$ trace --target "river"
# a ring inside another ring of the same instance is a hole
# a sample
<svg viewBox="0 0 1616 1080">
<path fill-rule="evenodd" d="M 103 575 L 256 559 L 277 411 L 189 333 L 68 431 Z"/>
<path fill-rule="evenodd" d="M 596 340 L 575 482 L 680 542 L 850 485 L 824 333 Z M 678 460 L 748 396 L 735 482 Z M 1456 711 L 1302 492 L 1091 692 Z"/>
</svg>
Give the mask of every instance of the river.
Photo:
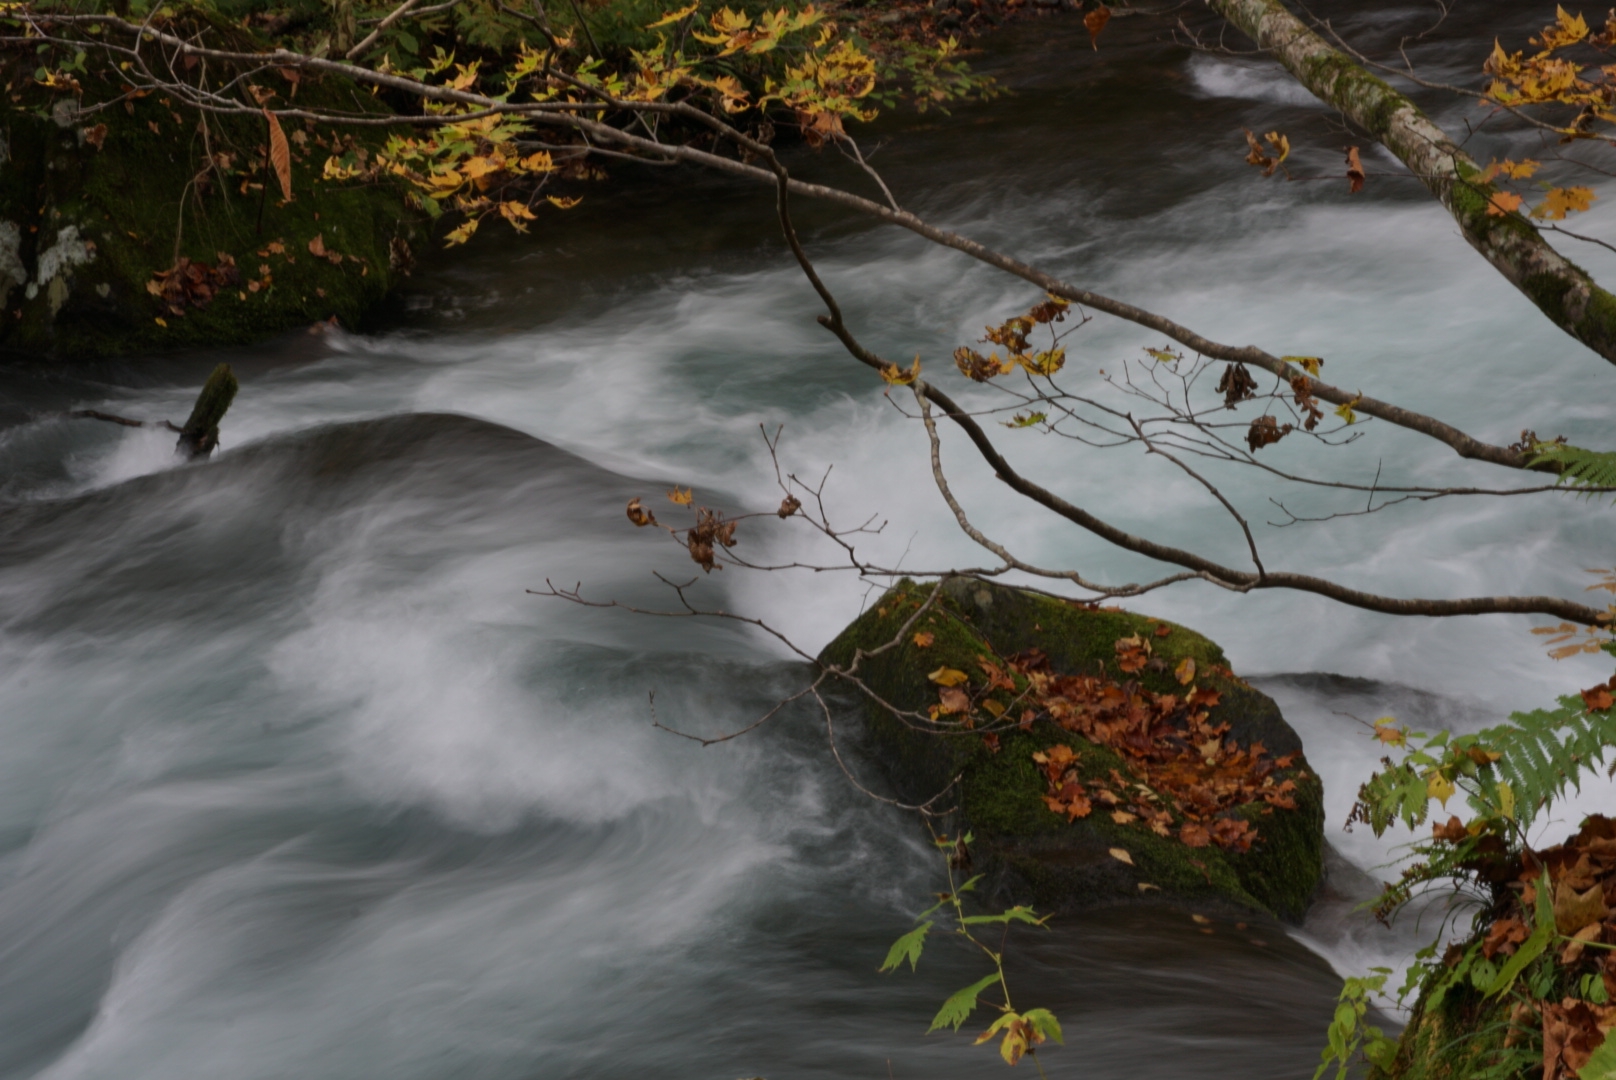
<svg viewBox="0 0 1616 1080">
<path fill-rule="evenodd" d="M 0 369 L 0 1077 L 230 1078 L 963 1077 L 1003 1075 L 996 1054 L 924 1026 L 944 996 L 982 974 L 970 956 L 933 945 L 914 974 L 874 970 L 940 879 L 914 820 L 857 794 L 833 764 L 813 713 L 791 711 L 747 738 L 705 749 L 652 728 L 651 693 L 663 724 L 713 734 L 749 723 L 802 673 L 778 643 L 750 629 L 584 609 L 525 590 L 580 581 L 589 597 L 667 604 L 653 571 L 686 577 L 690 562 L 622 517 L 625 500 L 687 484 L 713 506 L 767 509 L 780 499 L 758 425 L 783 425 L 782 463 L 819 477 L 837 521 L 885 520 L 871 556 L 919 569 L 982 562 L 931 486 L 923 435 L 814 322 L 816 301 L 773 231 L 768 192 L 709 176 L 616 168 L 618 185 L 516 237 L 489 229 L 466 250 L 428 255 L 384 327 L 372 334 L 302 333 L 246 350 Z M 1554 329 L 1464 245 L 1446 214 L 1374 152 L 1368 191 L 1349 197 L 1329 114 L 1256 58 L 1183 50 L 1142 19 L 1116 18 L 1095 52 L 1076 18 L 1035 18 L 988 39 L 979 62 L 1016 93 L 942 117 L 885 117 L 863 143 L 904 205 L 1093 288 L 1164 312 L 1213 338 L 1326 358 L 1325 375 L 1507 443 L 1524 427 L 1602 446 L 1613 416 L 1607 366 Z M 1234 596 L 1192 584 L 1129 605 L 1203 630 L 1282 705 L 1326 782 L 1333 889 L 1301 928 L 1147 906 L 1065 919 L 1012 940 L 1010 974 L 1021 1000 L 1061 1016 L 1067 1044 L 1042 1055 L 1051 1077 L 1293 1078 L 1312 1074 L 1341 975 L 1404 961 L 1416 938 L 1352 910 L 1396 842 L 1341 830 L 1353 793 L 1378 756 L 1355 718 L 1474 728 L 1605 676 L 1597 661 L 1547 661 L 1524 619 L 1396 620 L 1297 595 Z M 1401 507 L 1317 525 L 1258 528 L 1269 564 L 1314 569 L 1389 593 L 1580 592 L 1611 552 L 1604 503 L 1495 499 Z M 862 338 L 956 387 L 948 353 L 1037 297 L 1025 285 L 905 235 L 802 204 L 808 244 Z M 1184 478 L 1132 451 L 1052 450 L 1033 432 L 1003 432 L 1004 446 L 1038 479 L 1127 527 L 1239 560 L 1239 534 Z M 1025 556 L 1127 581 L 1152 571 L 1003 493 L 950 434 L 943 455 L 972 513 Z M 706 601 L 763 617 L 813 651 L 870 598 L 852 575 L 725 572 L 700 583 Z M 168 434 L 52 417 L 72 406 L 181 420 L 204 374 L 225 358 L 243 383 L 213 463 L 177 466 Z M 1360 445 L 1286 459 L 1361 478 L 1491 481 L 1438 448 L 1370 423 Z M 1085 389 L 1156 339 L 1102 319 L 1073 335 L 1068 372 Z M 1441 78 L 1468 78 L 1498 27 L 1473 11 L 1413 53 Z M 1242 127 L 1289 132 L 1303 181 L 1264 180 L 1244 162 Z M 1430 7 L 1340 5 L 1351 31 L 1380 44 L 1430 23 Z M 744 549 L 780 558 L 827 559 L 805 530 L 771 520 L 742 528 Z M 1218 481 L 1259 522 L 1276 518 L 1269 481 L 1228 470 Z M 800 152 L 798 174 L 864 184 L 845 162 Z M 1477 155 L 1519 151 L 1523 136 L 1485 136 Z M 1289 507 L 1342 508 L 1314 494 L 1284 492 Z M 1616 258 L 1575 252 L 1608 280 Z M 1509 7 L 1518 38 L 1538 19 Z"/>
</svg>

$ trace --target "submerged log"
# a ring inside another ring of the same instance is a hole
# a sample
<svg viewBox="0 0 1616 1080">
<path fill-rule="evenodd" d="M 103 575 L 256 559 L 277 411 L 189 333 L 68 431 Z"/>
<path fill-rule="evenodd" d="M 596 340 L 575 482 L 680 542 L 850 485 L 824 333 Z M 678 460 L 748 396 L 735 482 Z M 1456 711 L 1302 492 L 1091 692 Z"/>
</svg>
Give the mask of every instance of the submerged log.
<svg viewBox="0 0 1616 1080">
<path fill-rule="evenodd" d="M 221 363 L 215 368 L 199 394 L 189 418 L 181 430 L 180 437 L 176 444 L 176 451 L 193 460 L 208 457 L 219 444 L 219 424 L 233 401 L 238 389 L 238 382 L 228 364 Z"/>
<path fill-rule="evenodd" d="M 238 389 L 238 382 L 229 366 L 221 363 L 212 372 L 198 396 L 189 418 L 183 428 L 167 420 L 144 421 L 90 409 L 72 410 L 62 414 L 70 418 L 94 419 L 130 427 L 160 426 L 181 435 L 176 444 L 176 453 L 185 455 L 188 460 L 208 457 L 219 444 L 219 424 L 231 405 Z"/>
</svg>

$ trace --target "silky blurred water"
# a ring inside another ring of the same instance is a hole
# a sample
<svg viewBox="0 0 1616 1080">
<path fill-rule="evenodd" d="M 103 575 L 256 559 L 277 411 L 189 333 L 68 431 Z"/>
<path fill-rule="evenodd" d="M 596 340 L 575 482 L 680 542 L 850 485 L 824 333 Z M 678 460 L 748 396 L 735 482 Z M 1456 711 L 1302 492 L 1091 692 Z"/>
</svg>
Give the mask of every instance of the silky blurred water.
<svg viewBox="0 0 1616 1080">
<path fill-rule="evenodd" d="M 488 234 L 460 253 L 428 257 L 384 331 L 297 336 L 251 349 L 0 372 L 0 1076 L 14 1077 L 972 1077 L 1005 1068 L 963 1036 L 922 1034 L 940 999 L 981 973 L 969 955 L 934 948 L 913 974 L 876 975 L 876 964 L 940 880 L 917 823 L 856 793 L 828 756 L 822 718 L 790 710 L 753 736 L 703 750 L 650 724 L 717 733 L 744 725 L 797 685 L 802 670 L 778 642 L 744 627 L 586 609 L 527 593 L 548 581 L 647 606 L 671 601 L 652 573 L 688 577 L 682 553 L 623 520 L 624 501 L 682 483 L 725 509 L 768 509 L 780 499 L 759 426 L 783 425 L 782 466 L 819 478 L 836 522 L 885 521 L 860 547 L 872 558 L 920 570 L 984 562 L 931 486 L 923 435 L 815 323 L 816 301 L 773 232 L 768 193 L 702 175 L 634 175 L 522 238 Z M 940 118 L 890 117 L 864 143 L 905 205 L 1100 291 L 1157 309 L 1216 339 L 1326 357 L 1326 376 L 1508 443 L 1525 427 L 1603 446 L 1612 411 L 1605 364 L 1559 333 L 1467 248 L 1442 210 L 1373 153 L 1369 191 L 1349 198 L 1343 182 L 1263 181 L 1243 163 L 1243 128 L 1288 131 L 1303 171 L 1338 171 L 1342 134 L 1326 112 L 1257 60 L 1184 51 L 1140 19 L 1116 19 L 1097 53 L 1073 18 L 1010 28 L 980 58 L 1017 93 Z M 1187 585 L 1129 605 L 1206 631 L 1285 709 L 1327 785 L 1332 888 L 1304 927 L 1192 923 L 1184 912 L 1145 907 L 1067 919 L 1011 942 L 1013 986 L 1063 1018 L 1068 1045 L 1045 1055 L 1051 1077 L 1293 1077 L 1311 1074 L 1340 974 L 1406 957 L 1414 928 L 1387 931 L 1352 909 L 1398 840 L 1340 831 L 1354 791 L 1377 757 L 1360 723 L 1388 713 L 1423 726 L 1476 727 L 1608 675 L 1597 662 L 1545 660 L 1524 619 L 1394 620 L 1295 595 L 1245 596 Z M 1561 499 L 1449 501 L 1282 529 L 1269 498 L 1318 514 L 1345 504 L 1225 469 L 1217 481 L 1253 517 L 1266 561 L 1397 594 L 1578 593 L 1611 555 L 1605 505 Z M 1020 283 L 913 239 L 804 204 L 798 210 L 811 250 L 861 338 L 975 401 L 947 355 L 1036 296 Z M 1031 476 L 1121 525 L 1239 562 L 1244 544 L 1224 513 L 1162 462 L 1004 432 L 1004 447 Z M 1158 572 L 1007 496 L 950 433 L 943 458 L 975 521 L 1025 557 L 1122 582 Z M 700 583 L 703 602 L 759 616 L 813 652 L 862 608 L 869 588 L 852 575 L 725 572 Z M 219 456 L 206 466 L 176 466 L 165 434 L 51 418 L 69 406 L 182 419 L 201 377 L 222 358 L 242 376 Z M 1286 441 L 1274 460 L 1386 482 L 1498 482 L 1440 449 L 1371 423 L 1353 448 L 1323 452 Z M 1069 385 L 1088 392 L 1156 338 L 1099 319 L 1070 339 Z M 1473 73 L 1497 26 L 1473 13 L 1415 56 L 1446 79 Z M 744 528 L 741 549 L 763 558 L 831 559 L 797 521 Z M 1380 40 L 1427 26 L 1426 8 L 1353 9 L 1347 27 Z M 798 173 L 861 185 L 845 162 L 802 153 Z M 1477 140 L 1482 156 L 1520 145 L 1500 135 Z M 1595 273 L 1616 273 L 1610 257 L 1576 252 Z"/>
</svg>

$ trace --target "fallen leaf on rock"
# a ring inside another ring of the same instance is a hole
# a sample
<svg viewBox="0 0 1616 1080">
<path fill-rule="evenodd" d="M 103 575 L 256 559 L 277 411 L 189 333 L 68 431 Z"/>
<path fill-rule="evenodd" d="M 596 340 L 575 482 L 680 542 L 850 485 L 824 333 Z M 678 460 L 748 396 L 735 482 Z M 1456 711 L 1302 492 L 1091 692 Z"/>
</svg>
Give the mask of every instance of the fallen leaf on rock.
<svg viewBox="0 0 1616 1080">
<path fill-rule="evenodd" d="M 1561 879 L 1554 895 L 1554 913 L 1556 929 L 1563 934 L 1573 935 L 1586 926 L 1602 922 L 1610 913 L 1603 899 L 1603 885 L 1597 882 L 1585 891 L 1580 893 L 1576 892 L 1568 881 Z"/>
<path fill-rule="evenodd" d="M 1129 865 L 1135 865 L 1129 852 L 1121 848 L 1109 848 L 1109 854 L 1115 859 Z"/>
<path fill-rule="evenodd" d="M 944 666 L 928 674 L 927 678 L 938 685 L 946 687 L 953 687 L 961 685 L 968 681 L 968 676 L 962 671 Z"/>
<path fill-rule="evenodd" d="M 918 648 L 928 648 L 935 642 L 935 635 L 928 631 L 920 631 L 913 635 L 913 644 Z"/>
</svg>

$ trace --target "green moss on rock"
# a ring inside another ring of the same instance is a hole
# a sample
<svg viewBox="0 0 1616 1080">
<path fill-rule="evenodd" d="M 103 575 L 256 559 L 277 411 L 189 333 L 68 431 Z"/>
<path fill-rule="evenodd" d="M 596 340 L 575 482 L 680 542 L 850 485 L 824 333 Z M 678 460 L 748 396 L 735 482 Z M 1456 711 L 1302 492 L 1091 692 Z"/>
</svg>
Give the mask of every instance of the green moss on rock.
<svg viewBox="0 0 1616 1080">
<path fill-rule="evenodd" d="M 1293 919 L 1302 916 L 1322 877 L 1322 787 L 1303 758 L 1295 771 L 1298 809 L 1266 813 L 1256 804 L 1242 809 L 1261 837 L 1250 853 L 1234 854 L 1215 847 L 1192 849 L 1138 825 L 1118 825 L 1100 813 L 1072 822 L 1046 808 L 1045 781 L 1030 754 L 1055 743 L 1082 744 L 1080 762 L 1086 778 L 1130 773 L 1123 758 L 1047 721 L 1001 736 L 998 752 L 990 750 L 979 735 L 906 721 L 865 700 L 869 747 L 906 800 L 923 801 L 958 779 L 958 799 L 965 825 L 977 834 L 977 867 L 991 872 L 1001 893 L 1056 911 L 1142 897 L 1141 882 L 1157 888 L 1148 895 L 1231 903 Z M 1244 746 L 1259 740 L 1275 756 L 1301 753 L 1301 743 L 1272 700 L 1239 680 L 1211 673 L 1228 665 L 1213 641 L 1178 625 L 1165 637 L 1152 636 L 1161 622 L 1131 613 L 1091 609 L 1023 591 L 956 578 L 915 628 L 934 635 L 924 650 L 909 640 L 860 660 L 859 671 L 869 688 L 900 710 L 922 713 L 937 697 L 927 674 L 943 666 L 978 672 L 978 658 L 1041 649 L 1057 672 L 1094 675 L 1115 661 L 1115 641 L 1138 633 L 1151 639 L 1159 663 L 1134 676 L 1145 688 L 1161 694 L 1181 690 L 1171 672 L 1183 658 L 1195 659 L 1202 682 L 1223 695 L 1211 718 L 1230 725 L 1230 735 Z M 933 588 L 904 580 L 825 648 L 822 659 L 845 667 L 859 650 L 873 651 L 895 637 Z M 1134 860 L 1131 866 L 1110 856 L 1111 847 L 1124 847 Z M 1013 708 L 1012 695 L 1001 693 L 1001 703 Z"/>
<path fill-rule="evenodd" d="M 267 128 L 261 117 L 210 117 L 205 138 L 195 113 L 181 112 L 155 94 L 82 115 L 80 99 L 35 88 L 12 56 L 4 66 L 7 80 L 21 86 L 20 100 L 6 99 L 0 131 L 5 143 L 0 175 L 0 347 L 14 354 L 80 357 L 159 349 L 241 343 L 334 317 L 347 326 L 361 325 L 398 280 L 400 253 L 407 251 L 421 223 L 400 190 L 388 185 L 336 184 L 321 179 L 326 152 L 314 143 L 317 132 L 287 121 L 292 143 L 292 199 L 284 202 L 272 178 L 269 195 L 242 183 L 266 180 L 261 164 Z M 175 264 L 176 256 L 212 265 L 224 254 L 236 260 L 240 282 L 217 290 L 210 303 L 173 314 L 147 285 Z M 369 95 L 340 79 L 303 80 L 296 105 L 380 109 Z M 86 74 L 82 106 L 118 98 L 120 89 Z M 224 176 L 205 167 L 210 153 L 230 155 Z M 340 259 L 316 257 L 308 248 L 315 237 Z"/>
<path fill-rule="evenodd" d="M 1517 1048 L 1511 1056 L 1520 1059 L 1521 1073 L 1499 1069 L 1501 1057 L 1509 1053 L 1504 1044 L 1509 1031 L 1509 1000 L 1485 1000 L 1480 993 L 1466 986 L 1450 991 L 1435 1009 L 1419 1004 L 1400 1038 L 1396 1056 L 1389 1070 L 1373 1069 L 1370 1080 L 1461 1080 L 1482 1075 L 1502 1077 L 1533 1074 L 1533 1065 L 1541 1065 L 1541 1057 Z"/>
</svg>

